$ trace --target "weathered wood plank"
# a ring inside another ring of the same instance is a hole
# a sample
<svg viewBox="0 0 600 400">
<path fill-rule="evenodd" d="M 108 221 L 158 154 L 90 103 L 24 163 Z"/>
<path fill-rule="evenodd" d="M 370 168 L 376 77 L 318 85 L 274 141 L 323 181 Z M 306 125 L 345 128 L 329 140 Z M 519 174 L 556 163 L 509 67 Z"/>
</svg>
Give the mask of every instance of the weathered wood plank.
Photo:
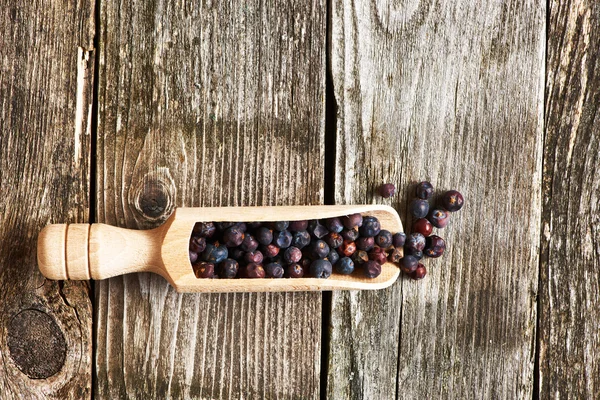
<svg viewBox="0 0 600 400">
<path fill-rule="evenodd" d="M 41 6 L 37 2 L 0 0 L 0 193 L 0 336 L 0 398 L 5 399 L 41 398 L 45 399 L 89 398 L 91 394 L 92 360 L 92 312 L 88 283 L 54 282 L 45 280 L 38 270 L 36 260 L 36 238 L 42 227 L 51 222 L 87 222 L 89 213 L 90 122 L 94 69 L 93 44 L 94 26 L 94 1 L 52 2 Z"/>
<path fill-rule="evenodd" d="M 423 398 L 531 398 L 533 387 L 540 214 L 545 2 L 539 1 L 476 2 L 406 2 L 337 0 L 332 3 L 332 74 L 337 109 L 337 134 L 336 203 L 384 202 L 373 194 L 379 183 L 394 182 L 402 190 L 391 203 L 399 208 L 406 223 L 406 207 L 417 180 L 429 179 L 441 190 L 457 188 L 464 192 L 467 204 L 442 233 L 450 247 L 443 259 L 425 260 L 430 275 L 418 283 L 403 278 L 388 290 L 372 293 L 334 293 L 332 301 L 331 334 L 327 384 L 327 396 L 346 399 Z"/>
<path fill-rule="evenodd" d="M 321 204 L 323 200 L 325 35 L 325 8 L 324 1 L 262 2 L 255 5 L 240 1 L 207 3 L 153 0 L 133 4 L 116 1 L 102 1 L 101 21 L 98 159 L 98 221 L 134 228 L 148 228 L 160 224 L 176 206 Z M 224 295 L 179 295 L 159 277 L 141 274 L 97 283 L 97 397 L 248 398 L 315 398 L 319 394 L 321 293 L 240 294 Z"/>
<path fill-rule="evenodd" d="M 600 3 L 592 1 L 554 1 L 549 2 L 548 50 L 545 118 L 546 128 L 544 159 L 543 202 L 540 303 L 539 364 L 539 398 L 600 398 L 600 230 L 599 226 L 600 182 L 597 171 L 600 160 L 600 32 Z"/>
</svg>

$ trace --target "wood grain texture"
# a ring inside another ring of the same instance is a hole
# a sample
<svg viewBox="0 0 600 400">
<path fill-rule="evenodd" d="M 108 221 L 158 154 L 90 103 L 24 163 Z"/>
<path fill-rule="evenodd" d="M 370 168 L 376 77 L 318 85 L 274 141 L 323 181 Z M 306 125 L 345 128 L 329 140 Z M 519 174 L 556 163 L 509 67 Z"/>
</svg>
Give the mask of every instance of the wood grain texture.
<svg viewBox="0 0 600 400">
<path fill-rule="evenodd" d="M 177 206 L 215 206 L 316 204 L 323 202 L 325 13 L 323 1 L 265 2 L 189 2 L 152 0 L 134 4 L 110 0 L 102 2 L 101 14 L 98 161 L 98 221 L 131 228 L 149 228 L 161 224 Z M 96 283 L 97 329 L 97 397 L 176 398 L 316 398 L 319 391 L 321 303 L 320 293 L 301 293 L 206 295 L 178 294 L 161 278 L 146 273 Z"/>
<path fill-rule="evenodd" d="M 348 399 L 443 398 L 532 398 L 533 382 L 540 225 L 545 3 L 541 1 L 465 2 L 335 0 L 332 4 L 331 66 L 337 111 L 336 203 L 384 202 L 397 206 L 408 228 L 406 208 L 418 180 L 430 180 L 440 191 L 456 188 L 465 194 L 466 204 L 442 233 L 449 246 L 443 258 L 425 261 L 430 274 L 420 282 L 400 278 L 397 284 L 381 292 L 333 293 L 327 385 L 327 397 Z M 377 186 L 385 182 L 395 183 L 401 192 L 389 202 L 373 194 Z"/>
<path fill-rule="evenodd" d="M 36 266 L 36 236 L 43 226 L 50 222 L 88 221 L 90 142 L 90 121 L 94 70 L 93 55 L 93 1 L 54 2 L 42 4 L 38 2 L 0 0 L 0 333 L 0 334 L 0 398 L 5 399 L 81 399 L 91 397 L 92 332 L 92 313 L 88 283 L 59 283 L 45 280 Z"/>
<path fill-rule="evenodd" d="M 600 31 L 600 3 L 592 1 L 551 1 L 549 10 L 547 76 L 545 112 L 546 130 L 544 153 L 543 217 L 542 254 L 540 289 L 539 379 L 540 385 L 539 398 L 600 398 L 600 212 L 600 179 L 597 174 L 600 161 Z"/>
</svg>

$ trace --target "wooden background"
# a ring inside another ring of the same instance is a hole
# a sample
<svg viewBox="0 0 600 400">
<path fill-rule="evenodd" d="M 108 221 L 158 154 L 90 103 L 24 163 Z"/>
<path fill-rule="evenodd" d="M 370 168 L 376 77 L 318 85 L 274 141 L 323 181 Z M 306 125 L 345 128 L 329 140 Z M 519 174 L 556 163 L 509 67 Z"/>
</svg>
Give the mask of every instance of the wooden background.
<svg viewBox="0 0 600 400">
<path fill-rule="evenodd" d="M 133 2 L 110 0 L 0 1 L 0 398 L 19 398 L 377 399 L 466 398 L 600 398 L 600 85 L 600 3 L 590 0 L 517 1 L 345 0 L 192 2 L 159 0 Z M 177 293 L 158 276 L 140 274 L 89 283 L 46 281 L 37 270 L 34 247 L 38 231 L 47 223 L 93 221 L 140 229 L 157 226 L 178 206 L 387 203 L 397 208 L 406 226 L 410 226 L 406 208 L 416 181 L 430 179 L 438 189 L 459 188 L 468 202 L 443 233 L 450 246 L 443 258 L 427 262 L 429 275 L 420 283 L 401 278 L 387 290 L 364 292 L 199 295 Z M 373 194 L 376 186 L 387 181 L 396 183 L 400 193 L 389 202 Z"/>
</svg>

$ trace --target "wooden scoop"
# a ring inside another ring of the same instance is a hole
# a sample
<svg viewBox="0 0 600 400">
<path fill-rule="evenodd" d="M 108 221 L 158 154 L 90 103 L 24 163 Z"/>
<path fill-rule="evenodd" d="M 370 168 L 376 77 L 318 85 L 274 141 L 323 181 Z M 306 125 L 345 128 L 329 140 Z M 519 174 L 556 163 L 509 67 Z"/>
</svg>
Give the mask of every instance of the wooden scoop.
<svg viewBox="0 0 600 400">
<path fill-rule="evenodd" d="M 256 292 L 279 291 L 311 291 L 357 289 L 381 289 L 389 286 L 399 277 L 399 268 L 390 262 L 383 265 L 381 275 L 373 279 L 364 277 L 360 268 L 350 275 L 333 274 L 327 279 L 308 278 L 218 279 L 199 279 L 195 276 L 189 258 L 189 242 L 195 222 L 250 222 L 307 220 L 336 217 L 357 213 L 378 217 L 382 228 L 394 233 L 403 231 L 402 223 L 396 211 L 391 207 L 380 205 L 345 206 L 236 207 L 214 208 L 178 208 L 161 227 L 149 230 L 131 230 L 103 224 L 55 224 L 46 226 L 39 235 L 37 253 L 39 269 L 46 278 L 58 280 L 70 279 L 75 280 L 102 279 L 134 272 L 152 272 L 161 275 L 179 292 Z"/>
</svg>

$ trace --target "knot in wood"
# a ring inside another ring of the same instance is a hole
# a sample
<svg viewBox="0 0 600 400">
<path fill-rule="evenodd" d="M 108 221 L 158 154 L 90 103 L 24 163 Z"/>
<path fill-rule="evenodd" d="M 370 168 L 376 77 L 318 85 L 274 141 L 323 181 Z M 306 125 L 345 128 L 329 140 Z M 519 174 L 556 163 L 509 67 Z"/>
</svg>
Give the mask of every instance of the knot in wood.
<svg viewBox="0 0 600 400">
<path fill-rule="evenodd" d="M 20 312 L 11 319 L 8 329 L 7 343 L 11 357 L 19 369 L 30 378 L 37 379 L 44 379 L 56 374 L 62 369 L 66 358 L 66 340 L 60 328 L 52 317 L 46 313 L 35 309 L 27 309 Z"/>
<path fill-rule="evenodd" d="M 172 200 L 174 196 L 175 187 L 169 174 L 159 171 L 145 175 L 140 184 L 135 190 L 134 205 L 139 215 L 147 222 L 163 222 L 173 212 L 174 204 Z"/>
</svg>

